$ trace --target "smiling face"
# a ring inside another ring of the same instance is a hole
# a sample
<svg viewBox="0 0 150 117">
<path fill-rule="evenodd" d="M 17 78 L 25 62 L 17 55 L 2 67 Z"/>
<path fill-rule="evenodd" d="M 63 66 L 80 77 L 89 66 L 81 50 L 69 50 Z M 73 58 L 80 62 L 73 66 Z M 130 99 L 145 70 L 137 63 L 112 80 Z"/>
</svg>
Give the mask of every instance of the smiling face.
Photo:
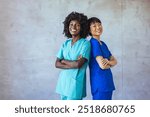
<svg viewBox="0 0 150 117">
<path fill-rule="evenodd" d="M 102 24 L 98 22 L 92 22 L 90 25 L 90 32 L 93 37 L 100 37 L 101 33 L 102 35 L 103 29 Z"/>
<path fill-rule="evenodd" d="M 70 22 L 69 27 L 69 31 L 72 36 L 78 36 L 80 32 L 80 27 L 81 29 L 80 24 L 77 20 L 73 20 L 71 21 Z"/>
</svg>

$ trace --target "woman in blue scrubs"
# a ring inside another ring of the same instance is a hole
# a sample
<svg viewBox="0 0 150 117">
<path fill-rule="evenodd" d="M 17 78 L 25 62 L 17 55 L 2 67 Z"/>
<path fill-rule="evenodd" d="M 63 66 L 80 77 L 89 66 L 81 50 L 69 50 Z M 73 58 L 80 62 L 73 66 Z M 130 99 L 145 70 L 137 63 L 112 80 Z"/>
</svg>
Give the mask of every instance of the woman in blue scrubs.
<svg viewBox="0 0 150 117">
<path fill-rule="evenodd" d="M 93 17 L 88 20 L 89 34 L 89 35 L 93 37 L 90 39 L 91 47 L 91 54 L 89 66 L 90 68 L 90 78 L 91 90 L 93 98 L 93 100 L 111 100 L 112 98 L 113 90 L 115 90 L 115 86 L 114 85 L 112 73 L 110 68 L 116 65 L 117 64 L 117 60 L 115 58 L 111 53 L 106 44 L 102 41 L 101 40 L 101 35 L 103 31 L 103 29 L 101 21 L 98 18 L 94 17 Z"/>
<path fill-rule="evenodd" d="M 55 64 L 56 68 L 58 68 L 62 69 L 62 70 L 59 76 L 58 82 L 56 87 L 56 91 L 59 95 L 60 94 L 62 100 L 80 100 L 84 97 L 86 96 L 86 71 L 87 65 L 89 61 L 90 53 L 90 42 L 85 39 L 88 34 L 87 27 L 87 16 L 86 16 L 83 14 L 75 12 L 73 12 L 67 16 L 64 22 L 64 33 L 67 38 L 68 38 L 62 45 L 57 55 L 57 59 Z"/>
</svg>

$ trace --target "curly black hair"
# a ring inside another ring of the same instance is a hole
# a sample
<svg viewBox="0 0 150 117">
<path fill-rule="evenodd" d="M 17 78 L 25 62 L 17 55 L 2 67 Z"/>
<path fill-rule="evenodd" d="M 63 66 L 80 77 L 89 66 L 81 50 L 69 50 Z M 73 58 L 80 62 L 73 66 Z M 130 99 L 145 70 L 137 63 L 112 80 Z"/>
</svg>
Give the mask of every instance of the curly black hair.
<svg viewBox="0 0 150 117">
<path fill-rule="evenodd" d="M 65 34 L 66 37 L 71 38 L 72 36 L 69 31 L 69 25 L 72 20 L 77 20 L 80 24 L 80 28 L 81 26 L 80 31 L 80 37 L 82 38 L 86 38 L 88 36 L 87 23 L 87 18 L 88 20 L 87 16 L 82 13 L 74 12 L 71 13 L 66 17 L 64 22 L 62 23 L 64 23 L 64 27 L 63 34 Z"/>
<path fill-rule="evenodd" d="M 91 23 L 96 23 L 97 22 L 101 24 L 102 23 L 101 20 L 96 17 L 92 17 L 88 19 L 88 24 L 87 22 L 88 26 L 88 31 L 90 36 L 92 36 L 90 32 L 90 27 Z"/>
</svg>

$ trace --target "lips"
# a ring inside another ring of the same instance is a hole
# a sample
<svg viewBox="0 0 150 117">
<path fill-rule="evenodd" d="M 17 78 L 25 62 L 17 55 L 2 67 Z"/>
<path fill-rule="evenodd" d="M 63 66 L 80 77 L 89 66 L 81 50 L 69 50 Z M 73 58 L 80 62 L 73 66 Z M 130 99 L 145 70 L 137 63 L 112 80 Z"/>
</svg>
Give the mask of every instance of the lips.
<svg viewBox="0 0 150 117">
<path fill-rule="evenodd" d="M 71 29 L 72 32 L 76 32 L 78 30 L 74 29 Z"/>
<path fill-rule="evenodd" d="M 78 28 L 70 27 L 69 30 L 71 34 L 78 34 L 80 30 Z"/>
<path fill-rule="evenodd" d="M 72 29 L 71 30 L 72 32 L 76 32 L 78 30 Z"/>
<path fill-rule="evenodd" d="M 95 32 L 100 33 L 102 32 L 102 30 L 98 30 Z"/>
<path fill-rule="evenodd" d="M 75 34 L 79 31 L 78 30 L 72 29 L 71 28 L 70 33 Z"/>
<path fill-rule="evenodd" d="M 97 33 L 101 33 L 101 31 L 96 31 Z"/>
</svg>

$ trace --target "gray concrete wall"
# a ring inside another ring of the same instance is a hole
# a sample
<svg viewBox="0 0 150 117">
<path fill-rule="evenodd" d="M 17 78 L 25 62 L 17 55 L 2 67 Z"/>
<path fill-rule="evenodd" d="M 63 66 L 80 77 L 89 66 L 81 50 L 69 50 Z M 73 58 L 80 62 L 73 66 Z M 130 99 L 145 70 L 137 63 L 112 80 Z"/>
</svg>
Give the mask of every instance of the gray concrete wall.
<svg viewBox="0 0 150 117">
<path fill-rule="evenodd" d="M 118 61 L 118 65 L 112 69 L 116 86 L 116 89 L 113 96 L 113 99 L 150 99 L 150 34 L 150 0 L 10 0 L 0 0 L 0 91 L 0 99 L 52 99 L 50 100 L 59 99 L 59 95 L 55 93 L 55 88 L 60 71 L 59 69 L 56 69 L 54 65 L 57 53 L 62 43 L 64 42 L 65 38 L 62 33 L 64 19 L 70 12 L 75 11 L 85 13 L 88 17 L 97 16 L 102 20 L 104 28 L 104 32 L 101 39 L 106 42 L 112 52 Z M 91 99 L 89 80 L 89 74 L 87 69 L 87 92 L 88 96 L 84 99 Z"/>
</svg>

